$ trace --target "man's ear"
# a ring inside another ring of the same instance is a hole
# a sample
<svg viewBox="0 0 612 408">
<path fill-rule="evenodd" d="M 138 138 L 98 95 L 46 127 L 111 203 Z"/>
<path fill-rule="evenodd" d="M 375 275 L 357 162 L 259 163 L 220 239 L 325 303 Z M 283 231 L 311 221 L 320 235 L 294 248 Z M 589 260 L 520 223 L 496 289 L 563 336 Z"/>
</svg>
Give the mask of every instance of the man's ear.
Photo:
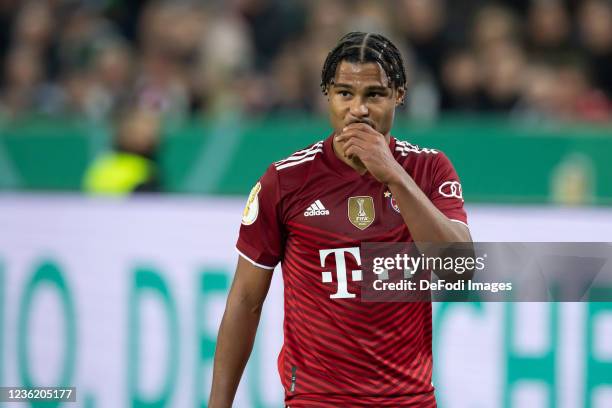
<svg viewBox="0 0 612 408">
<path fill-rule="evenodd" d="M 403 87 L 401 87 L 396 90 L 396 106 L 403 105 L 405 100 L 406 93 L 406 89 Z"/>
</svg>

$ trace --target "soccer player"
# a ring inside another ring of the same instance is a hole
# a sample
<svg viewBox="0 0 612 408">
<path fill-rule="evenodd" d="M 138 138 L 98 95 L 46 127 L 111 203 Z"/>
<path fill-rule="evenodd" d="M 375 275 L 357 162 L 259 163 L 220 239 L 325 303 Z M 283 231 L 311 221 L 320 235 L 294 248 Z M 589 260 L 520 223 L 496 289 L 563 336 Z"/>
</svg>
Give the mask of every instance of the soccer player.
<svg viewBox="0 0 612 408">
<path fill-rule="evenodd" d="M 281 261 L 284 285 L 284 343 L 278 359 L 278 367 L 287 407 L 436 407 L 432 381 L 432 349 L 431 302 L 361 302 L 359 284 L 362 280 L 360 246 L 361 242 L 471 242 L 458 176 L 448 158 L 438 150 L 421 148 L 390 136 L 395 108 L 403 102 L 406 94 L 406 76 L 401 56 L 395 45 L 382 35 L 354 32 L 344 36 L 329 54 L 323 66 L 321 87 L 329 102 L 329 115 L 333 131 L 329 137 L 272 164 L 252 190 L 243 214 L 237 246 L 239 261 L 218 335 L 210 403 L 211 408 L 230 407 L 253 344 L 263 303 L 270 285 L 272 270 Z"/>
</svg>

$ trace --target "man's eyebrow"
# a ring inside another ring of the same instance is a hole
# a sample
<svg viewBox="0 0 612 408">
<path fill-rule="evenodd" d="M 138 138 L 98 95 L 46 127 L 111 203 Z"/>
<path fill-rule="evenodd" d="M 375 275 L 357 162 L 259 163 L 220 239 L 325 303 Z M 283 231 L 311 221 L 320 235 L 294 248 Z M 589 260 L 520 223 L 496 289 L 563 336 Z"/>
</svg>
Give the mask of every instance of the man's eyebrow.
<svg viewBox="0 0 612 408">
<path fill-rule="evenodd" d="M 351 85 L 344 83 L 333 83 L 333 86 L 337 87 L 348 88 L 353 88 L 352 85 Z"/>
<path fill-rule="evenodd" d="M 385 86 L 375 85 L 377 86 L 372 86 L 366 87 L 367 90 L 372 91 L 386 91 L 390 88 Z"/>
<path fill-rule="evenodd" d="M 371 85 L 373 86 L 368 86 L 367 85 L 366 90 L 371 91 L 385 91 L 389 89 L 389 87 L 387 87 L 379 85 Z M 334 83 L 333 86 L 335 87 L 351 89 L 353 88 L 353 86 L 349 84 L 343 83 Z"/>
</svg>

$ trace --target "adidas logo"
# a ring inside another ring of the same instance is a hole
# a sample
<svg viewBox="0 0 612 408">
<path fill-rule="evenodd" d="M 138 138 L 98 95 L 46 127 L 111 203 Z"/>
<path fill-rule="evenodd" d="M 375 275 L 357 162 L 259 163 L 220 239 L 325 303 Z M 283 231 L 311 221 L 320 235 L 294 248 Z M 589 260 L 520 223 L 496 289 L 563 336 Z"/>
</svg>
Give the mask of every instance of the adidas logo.
<svg viewBox="0 0 612 408">
<path fill-rule="evenodd" d="M 304 213 L 304 216 L 308 217 L 311 216 L 318 216 L 329 215 L 330 213 L 323 205 L 320 200 L 317 200 L 313 203 L 312 203 Z"/>
</svg>

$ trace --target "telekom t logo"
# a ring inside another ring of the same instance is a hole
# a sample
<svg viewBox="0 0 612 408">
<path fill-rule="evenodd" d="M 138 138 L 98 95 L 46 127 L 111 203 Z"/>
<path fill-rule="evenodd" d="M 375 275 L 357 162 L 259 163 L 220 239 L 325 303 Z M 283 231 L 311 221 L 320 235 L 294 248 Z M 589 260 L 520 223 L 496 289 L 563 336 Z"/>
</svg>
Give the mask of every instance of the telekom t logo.
<svg viewBox="0 0 612 408">
<path fill-rule="evenodd" d="M 335 255 L 337 286 L 337 292 L 329 297 L 333 299 L 344 298 L 353 298 L 357 295 L 348 292 L 347 283 L 347 271 L 346 266 L 345 253 L 350 253 L 356 261 L 358 266 L 361 266 L 359 247 L 355 247 L 351 248 L 343 248 L 320 250 L 320 255 L 321 267 L 325 268 L 325 261 L 328 255 L 332 253 Z M 351 276 L 353 281 L 362 281 L 362 270 L 351 270 Z M 322 283 L 332 283 L 332 272 L 324 271 L 322 274 Z"/>
</svg>

